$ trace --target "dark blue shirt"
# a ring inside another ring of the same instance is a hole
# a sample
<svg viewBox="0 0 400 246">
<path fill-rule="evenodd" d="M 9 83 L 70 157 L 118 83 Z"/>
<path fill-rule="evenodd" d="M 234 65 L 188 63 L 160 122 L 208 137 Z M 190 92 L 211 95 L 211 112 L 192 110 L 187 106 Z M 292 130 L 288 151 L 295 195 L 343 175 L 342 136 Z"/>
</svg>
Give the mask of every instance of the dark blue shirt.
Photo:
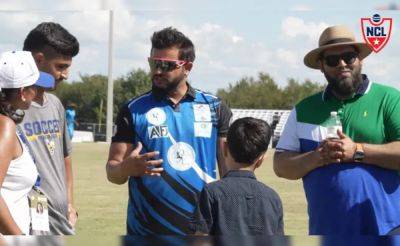
<svg viewBox="0 0 400 246">
<path fill-rule="evenodd" d="M 212 235 L 284 235 L 283 218 L 283 212 L 281 200 L 276 192 L 256 179 L 253 171 L 235 170 L 227 173 L 221 180 L 207 184 L 204 188 L 200 195 L 198 208 L 196 210 L 192 225 L 194 231 L 205 233 Z"/>
</svg>

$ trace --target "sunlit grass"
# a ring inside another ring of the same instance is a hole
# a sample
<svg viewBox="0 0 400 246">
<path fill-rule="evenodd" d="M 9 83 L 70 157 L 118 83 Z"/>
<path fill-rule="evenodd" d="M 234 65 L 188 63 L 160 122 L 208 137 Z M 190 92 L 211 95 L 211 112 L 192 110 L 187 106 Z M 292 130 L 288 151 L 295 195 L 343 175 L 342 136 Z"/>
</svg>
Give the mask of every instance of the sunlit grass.
<svg viewBox="0 0 400 246">
<path fill-rule="evenodd" d="M 105 165 L 107 158 L 109 145 L 102 143 L 78 143 L 73 145 L 73 159 L 75 186 L 75 203 L 79 213 L 79 220 L 76 229 L 77 236 L 91 235 L 108 236 L 124 235 L 126 231 L 125 227 L 127 203 L 128 199 L 127 184 L 123 185 L 115 185 L 108 182 L 106 176 L 105 169 Z M 277 191 L 281 198 L 283 203 L 284 213 L 285 233 L 289 235 L 307 235 L 307 231 L 308 224 L 307 220 L 306 203 L 301 180 L 297 181 L 292 181 L 279 178 L 275 175 L 272 169 L 272 162 L 273 150 L 269 150 L 267 154 L 266 160 L 260 168 L 256 170 L 256 175 L 258 179 Z"/>
</svg>

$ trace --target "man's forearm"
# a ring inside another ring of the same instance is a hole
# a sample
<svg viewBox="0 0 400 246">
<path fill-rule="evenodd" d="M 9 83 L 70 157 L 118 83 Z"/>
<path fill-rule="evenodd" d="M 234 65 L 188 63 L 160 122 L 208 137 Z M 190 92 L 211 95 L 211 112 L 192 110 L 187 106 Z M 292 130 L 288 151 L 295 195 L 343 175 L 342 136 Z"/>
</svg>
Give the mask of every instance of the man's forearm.
<svg viewBox="0 0 400 246">
<path fill-rule="evenodd" d="M 316 151 L 311 151 L 306 153 L 300 154 L 296 152 L 285 151 L 283 152 L 275 152 L 273 164 L 275 174 L 279 177 L 294 180 L 299 179 L 303 177 L 316 168 L 323 165 L 319 153 Z"/>
<path fill-rule="evenodd" d="M 220 153 L 218 153 L 218 158 L 217 156 L 218 160 L 217 161 L 218 165 L 218 169 L 219 177 L 222 178 L 227 172 L 228 171 L 226 165 L 225 166 L 225 161 L 222 154 Z"/>
<path fill-rule="evenodd" d="M 393 142 L 381 145 L 363 144 L 364 152 L 365 156 L 363 161 L 363 163 L 375 165 L 384 168 L 396 170 L 400 170 L 400 141 Z"/>
<path fill-rule="evenodd" d="M 73 228 L 75 226 L 78 216 L 78 214 L 75 207 L 74 208 L 73 191 L 73 178 L 72 161 L 70 156 L 68 156 L 64 158 L 64 159 L 66 174 L 67 191 L 68 207 L 68 220 Z"/>
<path fill-rule="evenodd" d="M 72 165 L 72 161 L 70 156 L 64 157 L 66 176 L 67 196 L 68 202 L 69 204 L 73 204 L 73 174 Z"/>
<path fill-rule="evenodd" d="M 223 147 L 225 140 L 226 142 L 226 137 L 219 137 L 217 141 L 217 160 L 219 176 L 221 178 L 227 173 L 228 169 L 226 165 L 224 156 L 223 155 Z"/>
</svg>

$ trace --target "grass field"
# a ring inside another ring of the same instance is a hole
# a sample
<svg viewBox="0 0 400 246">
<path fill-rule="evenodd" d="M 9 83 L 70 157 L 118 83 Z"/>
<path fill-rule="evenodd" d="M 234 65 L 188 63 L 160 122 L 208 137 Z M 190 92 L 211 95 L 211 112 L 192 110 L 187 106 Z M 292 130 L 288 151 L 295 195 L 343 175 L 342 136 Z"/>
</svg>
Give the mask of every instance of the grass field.
<svg viewBox="0 0 400 246">
<path fill-rule="evenodd" d="M 73 160 L 75 196 L 75 204 L 79 211 L 79 219 L 76 228 L 77 235 L 89 236 L 91 235 L 108 236 L 125 235 L 125 229 L 126 209 L 128 196 L 127 189 L 127 184 L 123 185 L 115 185 L 108 182 L 106 178 L 105 165 L 107 158 L 109 145 L 102 143 L 78 143 L 73 145 Z M 307 220 L 306 203 L 301 181 L 292 181 L 283 179 L 276 177 L 272 169 L 272 159 L 273 151 L 269 151 L 267 158 L 263 165 L 256 172 L 257 178 L 277 191 L 283 201 L 284 213 L 285 233 L 288 235 L 307 235 L 307 230 L 308 224 Z"/>
</svg>

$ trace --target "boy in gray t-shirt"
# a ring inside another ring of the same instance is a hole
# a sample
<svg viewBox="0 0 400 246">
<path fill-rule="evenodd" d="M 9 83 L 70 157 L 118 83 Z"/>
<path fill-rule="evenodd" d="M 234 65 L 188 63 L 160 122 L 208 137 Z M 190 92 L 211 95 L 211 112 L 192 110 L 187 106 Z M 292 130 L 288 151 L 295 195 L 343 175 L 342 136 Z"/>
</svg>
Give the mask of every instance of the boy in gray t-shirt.
<svg viewBox="0 0 400 246">
<path fill-rule="evenodd" d="M 52 234 L 73 234 L 73 229 L 68 220 L 68 206 L 66 176 L 66 172 L 64 162 L 64 158 L 70 156 L 72 148 L 66 128 L 65 111 L 59 99 L 55 96 L 48 93 L 44 93 L 44 103 L 41 105 L 33 101 L 30 107 L 25 113 L 24 121 L 20 124 L 28 140 L 35 157 L 36 163 L 40 177 L 40 185 L 39 189 L 47 196 L 49 205 L 49 221 Z"/>
<path fill-rule="evenodd" d="M 43 88 L 37 86 L 37 94 L 29 109 L 25 113 L 24 121 L 20 124 L 24 131 L 28 139 L 34 155 L 36 159 L 38 169 L 41 180 L 40 190 L 48 197 L 49 205 L 49 212 L 50 234 L 57 235 L 67 235 L 74 234 L 74 228 L 78 215 L 73 204 L 73 182 L 71 158 L 71 145 L 66 129 L 65 111 L 60 101 L 56 96 L 46 93 Z M 23 50 L 31 51 L 39 70 L 49 73 L 55 78 L 56 86 L 68 77 L 69 69 L 71 65 L 73 57 L 79 53 L 79 44 L 76 38 L 60 25 L 52 22 L 43 22 L 29 32 L 25 40 Z"/>
</svg>

